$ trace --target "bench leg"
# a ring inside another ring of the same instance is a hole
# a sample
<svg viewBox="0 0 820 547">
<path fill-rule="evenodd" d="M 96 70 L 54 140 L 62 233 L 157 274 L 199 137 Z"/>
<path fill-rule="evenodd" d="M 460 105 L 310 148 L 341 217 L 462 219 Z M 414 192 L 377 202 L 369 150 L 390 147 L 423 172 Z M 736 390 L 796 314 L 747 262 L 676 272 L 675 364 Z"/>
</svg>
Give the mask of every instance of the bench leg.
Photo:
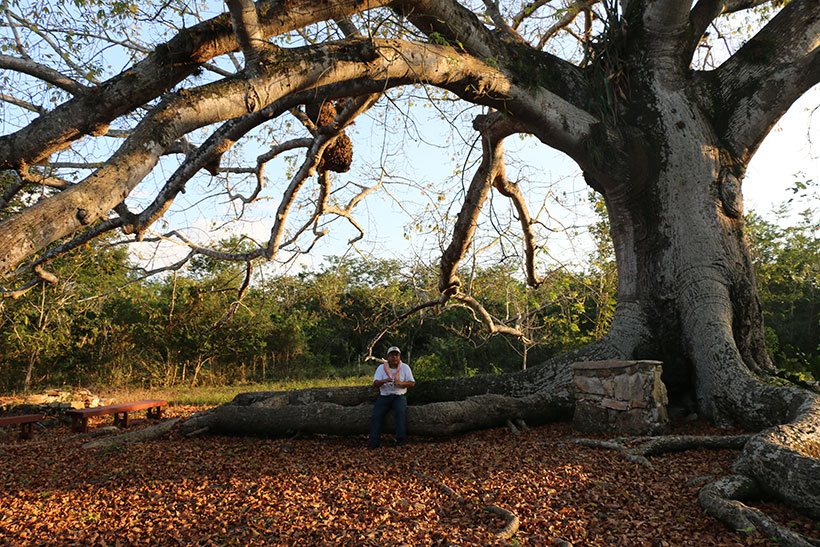
<svg viewBox="0 0 820 547">
<path fill-rule="evenodd" d="M 79 433 L 85 433 L 87 430 L 88 422 L 88 418 L 74 415 L 76 416 L 72 416 L 72 431 Z"/>
<path fill-rule="evenodd" d="M 161 415 L 162 409 L 161 407 L 156 407 L 147 410 L 147 416 L 149 419 L 153 419 L 157 420 L 161 419 Z"/>
<path fill-rule="evenodd" d="M 33 434 L 33 423 L 29 422 L 30 423 L 21 423 L 20 440 L 26 440 L 31 439 Z"/>
<path fill-rule="evenodd" d="M 128 412 L 124 412 L 120 413 L 114 413 L 114 425 L 118 427 L 124 428 L 128 428 Z"/>
</svg>

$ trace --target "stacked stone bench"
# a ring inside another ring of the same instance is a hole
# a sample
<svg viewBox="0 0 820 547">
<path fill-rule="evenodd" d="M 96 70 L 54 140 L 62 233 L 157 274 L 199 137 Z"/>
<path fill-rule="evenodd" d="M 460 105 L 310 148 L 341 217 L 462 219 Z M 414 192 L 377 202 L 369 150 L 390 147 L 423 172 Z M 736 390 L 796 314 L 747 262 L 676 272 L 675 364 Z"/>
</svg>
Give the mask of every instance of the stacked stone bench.
<svg viewBox="0 0 820 547">
<path fill-rule="evenodd" d="M 585 432 L 616 433 L 627 435 L 652 435 L 666 433 L 668 423 L 667 406 L 668 402 L 666 388 L 661 379 L 662 363 L 655 361 L 611 361 L 579 362 L 572 365 L 576 395 L 576 401 L 573 425 L 575 429 Z"/>
<path fill-rule="evenodd" d="M 160 419 L 162 408 L 167 406 L 167 402 L 163 400 L 145 400 L 133 402 L 96 407 L 71 410 L 67 413 L 72 419 L 72 431 L 77 432 L 86 432 L 89 418 L 99 416 L 114 415 L 114 425 L 123 428 L 128 427 L 129 412 L 134 412 L 143 410 L 147 410 L 147 417 L 151 419 Z"/>
</svg>

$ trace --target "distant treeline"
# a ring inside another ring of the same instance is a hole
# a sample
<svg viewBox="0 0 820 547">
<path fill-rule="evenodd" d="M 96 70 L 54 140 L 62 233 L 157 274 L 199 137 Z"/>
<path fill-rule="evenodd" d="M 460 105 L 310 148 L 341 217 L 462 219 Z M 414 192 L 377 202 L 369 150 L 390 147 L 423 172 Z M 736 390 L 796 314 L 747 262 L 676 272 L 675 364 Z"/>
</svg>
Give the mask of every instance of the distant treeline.
<svg viewBox="0 0 820 547">
<path fill-rule="evenodd" d="M 370 373 L 374 365 L 360 362 L 371 340 L 403 311 L 436 296 L 437 271 L 392 260 L 330 259 L 318 271 L 276 277 L 254 283 L 238 304 L 236 298 L 245 273 L 242 266 L 197 256 L 184 272 L 146 281 L 134 281 L 125 250 L 120 247 L 89 247 L 49 266 L 60 282 L 35 288 L 22 297 L 0 302 L 0 389 L 7 391 L 65 384 L 129 386 L 168 386 L 178 384 L 214 384 Z M 471 310 L 459 307 L 427 308 L 395 327 L 375 345 L 374 353 L 381 356 L 388 345 L 399 344 L 419 377 L 428 378 L 517 370 L 598 338 L 606 332 L 614 309 L 616 278 L 610 247 L 603 241 L 583 272 L 553 270 L 538 289 L 527 289 L 513 268 L 501 265 L 461 272 L 464 285 L 498 321 L 506 321 L 524 331 L 530 343 L 504 336 L 489 337 Z M 818 243 L 809 214 L 799 226 L 785 229 L 752 216 L 749 221 L 758 286 L 767 321 L 767 343 L 779 367 L 820 376 L 818 349 Z M 225 241 L 226 250 L 242 243 Z"/>
</svg>

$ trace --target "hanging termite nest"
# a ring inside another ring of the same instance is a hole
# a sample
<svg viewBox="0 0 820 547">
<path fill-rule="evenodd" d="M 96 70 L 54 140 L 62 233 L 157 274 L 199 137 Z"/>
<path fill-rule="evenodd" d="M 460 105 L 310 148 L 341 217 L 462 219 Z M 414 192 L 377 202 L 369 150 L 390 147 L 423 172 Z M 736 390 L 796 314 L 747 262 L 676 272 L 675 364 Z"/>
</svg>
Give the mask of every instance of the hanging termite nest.
<svg viewBox="0 0 820 547">
<path fill-rule="evenodd" d="M 327 147 L 318 166 L 319 171 L 326 170 L 341 173 L 349 171 L 351 166 L 353 153 L 352 142 L 343 130 L 335 140 L 333 144 Z M 344 105 L 344 101 L 323 101 L 305 105 L 305 109 L 308 116 L 319 128 L 332 124 L 337 114 L 337 106 L 340 110 Z"/>
</svg>

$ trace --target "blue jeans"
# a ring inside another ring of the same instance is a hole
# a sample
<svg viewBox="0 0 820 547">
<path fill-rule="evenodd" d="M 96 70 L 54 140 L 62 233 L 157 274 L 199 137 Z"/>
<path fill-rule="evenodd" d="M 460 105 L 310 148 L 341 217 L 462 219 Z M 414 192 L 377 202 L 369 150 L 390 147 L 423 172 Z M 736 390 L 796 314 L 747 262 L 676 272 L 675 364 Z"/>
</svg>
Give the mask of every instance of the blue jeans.
<svg viewBox="0 0 820 547">
<path fill-rule="evenodd" d="M 407 401 L 405 395 L 379 395 L 375 402 L 371 422 L 369 446 L 374 448 L 379 446 L 383 422 L 388 412 L 392 409 L 394 414 L 395 426 L 395 433 L 397 442 L 402 443 L 406 438 L 406 417 Z"/>
</svg>

